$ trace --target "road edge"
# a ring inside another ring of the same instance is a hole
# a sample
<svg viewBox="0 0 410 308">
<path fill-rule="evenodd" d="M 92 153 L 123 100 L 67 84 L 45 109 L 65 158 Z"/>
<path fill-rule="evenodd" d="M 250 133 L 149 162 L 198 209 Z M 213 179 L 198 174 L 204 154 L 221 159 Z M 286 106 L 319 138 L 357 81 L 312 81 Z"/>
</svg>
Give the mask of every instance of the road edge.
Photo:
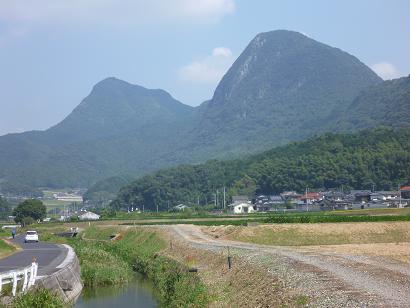
<svg viewBox="0 0 410 308">
<path fill-rule="evenodd" d="M 80 266 L 79 261 L 75 252 L 73 248 L 69 245 L 63 244 L 64 247 L 68 250 L 65 259 L 56 267 L 58 270 L 50 275 L 42 276 L 38 277 L 35 283 L 35 289 L 45 288 L 50 290 L 58 296 L 66 303 L 74 303 L 77 299 L 81 293 L 83 286 L 81 279 L 80 270 Z"/>
</svg>

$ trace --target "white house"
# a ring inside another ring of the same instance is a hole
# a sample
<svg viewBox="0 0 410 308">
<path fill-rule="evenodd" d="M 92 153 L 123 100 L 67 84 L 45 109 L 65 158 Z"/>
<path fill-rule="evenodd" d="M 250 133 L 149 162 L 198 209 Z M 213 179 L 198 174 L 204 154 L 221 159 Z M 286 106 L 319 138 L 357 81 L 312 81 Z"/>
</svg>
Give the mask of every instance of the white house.
<svg viewBox="0 0 410 308">
<path fill-rule="evenodd" d="M 249 202 L 237 202 L 239 203 L 234 203 L 228 206 L 233 213 L 236 214 L 252 213 L 256 212 L 255 206 Z"/>
<path fill-rule="evenodd" d="M 100 215 L 87 211 L 89 212 L 86 212 L 78 216 L 79 220 L 98 220 L 100 219 Z"/>
<path fill-rule="evenodd" d="M 186 205 L 182 204 L 178 204 L 180 205 L 174 206 L 174 208 L 175 210 L 180 211 L 185 211 L 185 209 L 189 209 L 190 207 Z"/>
</svg>

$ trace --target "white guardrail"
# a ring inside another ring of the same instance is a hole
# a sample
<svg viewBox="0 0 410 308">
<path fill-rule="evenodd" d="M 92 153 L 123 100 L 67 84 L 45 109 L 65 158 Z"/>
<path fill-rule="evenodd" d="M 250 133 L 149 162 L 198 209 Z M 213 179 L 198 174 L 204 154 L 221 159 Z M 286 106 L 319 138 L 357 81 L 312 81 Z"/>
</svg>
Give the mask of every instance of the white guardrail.
<svg viewBox="0 0 410 308">
<path fill-rule="evenodd" d="M 14 297 L 17 293 L 18 281 L 23 280 L 21 291 L 23 292 L 27 291 L 30 287 L 34 285 L 37 275 L 38 265 L 36 262 L 32 262 L 32 264 L 27 267 L 13 270 L 6 272 L 0 273 L 0 292 L 2 291 L 3 285 L 12 284 L 12 293 Z"/>
</svg>

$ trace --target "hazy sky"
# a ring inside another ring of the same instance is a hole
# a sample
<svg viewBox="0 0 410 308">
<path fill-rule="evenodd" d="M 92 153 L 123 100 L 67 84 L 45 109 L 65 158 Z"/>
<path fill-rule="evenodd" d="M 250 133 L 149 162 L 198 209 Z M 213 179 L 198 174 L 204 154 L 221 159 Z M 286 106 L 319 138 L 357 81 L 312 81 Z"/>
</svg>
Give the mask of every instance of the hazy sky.
<svg viewBox="0 0 410 308">
<path fill-rule="evenodd" d="M 410 74 L 410 0 L 368 0 L 318 1 L 229 0 L 0 0 L 0 135 L 12 132 L 47 128 L 63 119 L 90 91 L 93 85 L 102 79 L 112 76 L 150 88 L 163 88 L 185 104 L 196 105 L 212 97 L 215 86 L 229 66 L 257 33 L 277 29 L 286 29 L 299 31 L 317 40 L 342 49 L 356 56 L 386 79 Z"/>
</svg>

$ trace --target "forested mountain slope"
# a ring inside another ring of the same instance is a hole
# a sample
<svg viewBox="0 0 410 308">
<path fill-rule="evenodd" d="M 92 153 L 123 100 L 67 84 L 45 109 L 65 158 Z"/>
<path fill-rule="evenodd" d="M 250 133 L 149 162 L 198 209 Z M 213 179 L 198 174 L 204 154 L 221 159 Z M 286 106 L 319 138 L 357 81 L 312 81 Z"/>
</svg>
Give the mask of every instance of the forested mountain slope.
<svg viewBox="0 0 410 308">
<path fill-rule="evenodd" d="M 301 142 L 294 143 L 243 159 L 224 161 L 210 161 L 206 163 L 194 166 L 186 165 L 157 172 L 139 179 L 120 190 L 118 197 L 111 205 L 115 208 L 126 208 L 132 205 L 141 207 L 143 203 L 146 209 L 154 210 L 157 204 L 160 209 L 167 209 L 168 204 L 187 203 L 196 204 L 198 199 L 202 205 L 212 200 L 217 189 L 221 192 L 222 187 L 226 187 L 229 195 L 258 193 L 267 194 L 276 194 L 286 190 L 304 191 L 305 187 L 316 188 L 337 188 L 372 189 L 373 185 L 378 189 L 383 190 L 396 189 L 398 184 L 410 183 L 410 127 L 401 129 L 383 129 L 367 130 L 354 134 L 334 134 L 330 133 Z"/>
<path fill-rule="evenodd" d="M 211 159 L 226 159 L 255 153 L 296 140 L 300 140 L 328 131 L 339 131 L 342 127 L 352 131 L 362 127 L 364 123 L 349 119 L 352 113 L 347 112 L 355 101 L 359 111 L 372 109 L 376 116 L 364 127 L 370 127 L 392 122 L 384 121 L 383 104 L 374 105 L 372 94 L 363 94 L 366 89 L 378 89 L 379 85 L 386 86 L 377 75 L 355 57 L 334 47 L 327 46 L 297 32 L 278 30 L 257 35 L 238 58 L 223 78 L 216 89 L 212 99 L 195 108 L 180 103 L 163 90 L 151 90 L 113 78 L 105 79 L 95 86 L 88 97 L 62 122 L 47 130 L 0 136 L 0 180 L 39 187 L 87 187 L 107 177 L 126 175 L 137 177 L 159 169 L 184 163 L 198 163 Z M 396 101 L 396 94 L 392 94 L 389 107 L 394 109 L 394 104 L 405 105 L 402 100 Z M 393 92 L 399 87 L 389 86 Z M 405 116 L 400 123 L 408 123 Z M 340 122 L 340 127 L 333 124 Z"/>
</svg>

